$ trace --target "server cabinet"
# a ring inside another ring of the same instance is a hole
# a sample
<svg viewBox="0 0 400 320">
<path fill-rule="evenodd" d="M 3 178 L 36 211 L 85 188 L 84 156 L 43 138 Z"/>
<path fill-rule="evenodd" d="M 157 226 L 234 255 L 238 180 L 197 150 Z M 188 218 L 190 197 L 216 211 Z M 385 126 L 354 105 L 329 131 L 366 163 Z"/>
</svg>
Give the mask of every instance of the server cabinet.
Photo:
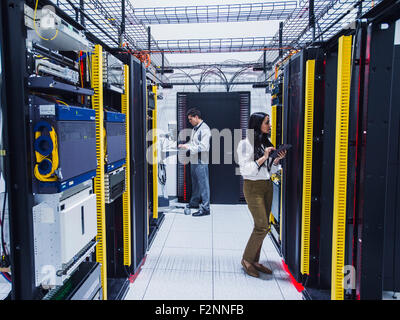
<svg viewBox="0 0 400 320">
<path fill-rule="evenodd" d="M 348 262 L 352 264 L 356 271 L 356 282 L 355 299 L 381 299 L 383 290 L 399 290 L 399 256 L 396 250 L 399 246 L 398 171 L 399 158 L 398 154 L 399 146 L 399 126 L 398 105 L 399 101 L 398 90 L 394 89 L 398 84 L 399 62 L 399 41 L 395 39 L 399 36 L 399 17 L 395 9 L 384 11 L 383 15 L 370 16 L 371 23 L 362 27 L 357 40 L 363 52 L 360 56 L 359 78 L 355 80 L 355 85 L 362 88 L 356 93 L 360 97 L 353 107 L 357 109 L 358 117 L 354 119 L 350 128 L 356 133 L 355 139 L 351 142 L 357 150 L 349 160 L 355 164 L 350 167 L 355 178 L 354 192 L 349 194 L 348 209 L 351 213 L 354 228 L 352 237 L 348 237 L 348 250 L 352 255 Z M 361 46 L 364 40 L 366 46 Z"/>
<path fill-rule="evenodd" d="M 187 119 L 186 113 L 191 107 L 195 106 L 201 111 L 203 119 L 209 126 L 211 130 L 216 129 L 220 131 L 223 137 L 223 129 L 230 129 L 233 138 L 231 142 L 229 139 L 221 139 L 219 145 L 220 163 L 212 164 L 213 154 L 213 144 L 218 145 L 212 138 L 210 141 L 209 169 L 210 189 L 211 194 L 210 197 L 210 203 L 224 203 L 235 204 L 244 201 L 243 188 L 243 180 L 241 176 L 237 175 L 234 162 L 237 145 L 234 145 L 233 140 L 238 139 L 234 135 L 234 129 L 242 129 L 242 134 L 239 138 L 246 138 L 250 108 L 250 92 L 214 93 L 192 93 L 177 93 L 177 116 L 178 132 L 191 128 Z M 186 158 L 186 154 L 182 153 L 178 155 L 177 174 L 177 186 L 178 200 L 181 202 L 189 202 L 192 192 L 190 169 L 190 164 Z M 218 115 L 222 113 L 227 115 L 222 120 Z M 179 141 L 179 143 L 185 143 L 189 141 L 189 137 L 185 137 L 187 141 Z M 232 162 L 225 162 L 225 157 L 232 159 Z M 224 193 L 216 192 L 223 189 Z"/>
<path fill-rule="evenodd" d="M 30 186 L 30 168 L 27 167 L 28 159 L 27 147 L 29 143 L 27 137 L 26 118 L 25 120 L 27 96 L 25 92 L 24 81 L 26 66 L 25 58 L 24 8 L 24 0 L 13 1 L 8 0 L 1 2 L 2 10 L 3 39 L 4 45 L 5 78 L 7 95 L 6 103 L 14 107 L 7 109 L 6 119 L 8 131 L 13 133 L 8 135 L 7 160 L 7 166 L 10 170 L 7 178 L 9 186 L 15 186 L 9 189 L 9 211 L 13 213 L 10 217 L 10 228 L 11 266 L 13 273 L 12 299 L 37 299 L 39 292 L 35 285 L 33 243 L 33 222 L 32 215 L 26 213 L 32 212 L 33 198 Z M 13 128 L 18 130 L 17 134 L 11 131 Z"/>
<path fill-rule="evenodd" d="M 120 58 L 129 66 L 129 81 L 130 85 L 129 90 L 130 105 L 129 120 L 130 125 L 129 129 L 130 145 L 130 149 L 126 152 L 130 152 L 131 170 L 130 175 L 131 189 L 131 194 L 132 236 L 131 240 L 132 246 L 132 268 L 136 271 L 145 257 L 148 246 L 148 242 L 147 235 L 148 231 L 147 218 L 147 190 L 146 135 L 146 70 L 141 62 L 131 55 L 119 54 Z"/>
<path fill-rule="evenodd" d="M 308 223 L 319 224 L 320 206 L 321 180 L 322 125 L 323 107 L 321 91 L 322 67 L 322 52 L 316 48 L 302 51 L 291 58 L 284 68 L 283 111 L 283 143 L 292 145 L 283 164 L 282 193 L 282 209 L 281 251 L 289 270 L 297 281 L 301 283 L 305 278 L 306 274 L 315 274 L 314 270 L 316 266 L 318 255 L 316 251 L 319 235 L 316 227 L 305 229 L 304 217 L 303 198 L 304 186 L 310 187 L 310 193 L 308 217 Z M 313 126 L 308 138 L 312 147 L 312 168 L 310 165 L 310 181 L 304 181 L 305 176 L 304 165 L 305 131 L 306 115 Z M 309 70 L 307 64 L 309 60 L 313 61 L 314 67 L 312 75 L 315 84 L 310 87 L 306 83 L 306 74 Z M 314 106 L 311 115 L 305 114 L 305 106 L 307 95 L 312 98 Z M 308 236 L 307 255 L 303 256 L 302 241 L 305 236 Z M 310 266 L 310 271 L 302 271 L 303 262 Z M 307 89 L 313 89 L 311 94 Z M 309 279 L 309 284 L 314 280 Z"/>
</svg>

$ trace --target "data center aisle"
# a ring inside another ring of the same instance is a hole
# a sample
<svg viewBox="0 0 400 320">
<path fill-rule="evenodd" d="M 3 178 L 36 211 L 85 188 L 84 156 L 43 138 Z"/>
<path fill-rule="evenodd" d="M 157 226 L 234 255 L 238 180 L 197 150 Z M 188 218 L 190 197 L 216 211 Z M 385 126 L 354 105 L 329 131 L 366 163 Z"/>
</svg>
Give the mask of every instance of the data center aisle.
<svg viewBox="0 0 400 320">
<path fill-rule="evenodd" d="M 126 296 L 125 300 L 277 300 L 302 300 L 302 295 L 296 289 L 290 281 L 289 275 L 283 270 L 282 261 L 268 235 L 264 242 L 260 261 L 274 271 L 272 275 L 261 274 L 259 279 L 246 275 L 240 263 L 242 254 L 253 227 L 253 222 L 249 211 L 246 205 L 211 205 L 212 216 L 197 217 L 185 216 L 181 210 L 167 213 L 164 221 L 150 249 L 140 272 L 132 284 Z"/>
</svg>

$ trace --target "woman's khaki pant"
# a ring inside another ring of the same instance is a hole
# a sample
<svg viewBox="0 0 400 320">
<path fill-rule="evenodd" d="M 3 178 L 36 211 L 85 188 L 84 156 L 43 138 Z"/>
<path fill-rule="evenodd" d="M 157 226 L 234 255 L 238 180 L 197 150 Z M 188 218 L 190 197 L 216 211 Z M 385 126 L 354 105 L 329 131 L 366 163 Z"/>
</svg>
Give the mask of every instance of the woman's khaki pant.
<svg viewBox="0 0 400 320">
<path fill-rule="evenodd" d="M 244 185 L 243 189 L 246 201 L 254 220 L 254 229 L 249 239 L 242 258 L 251 263 L 257 262 L 259 261 L 261 248 L 263 241 L 270 229 L 269 220 L 273 195 L 273 186 L 271 180 L 258 180 L 254 181 L 250 180 L 244 180 Z"/>
</svg>

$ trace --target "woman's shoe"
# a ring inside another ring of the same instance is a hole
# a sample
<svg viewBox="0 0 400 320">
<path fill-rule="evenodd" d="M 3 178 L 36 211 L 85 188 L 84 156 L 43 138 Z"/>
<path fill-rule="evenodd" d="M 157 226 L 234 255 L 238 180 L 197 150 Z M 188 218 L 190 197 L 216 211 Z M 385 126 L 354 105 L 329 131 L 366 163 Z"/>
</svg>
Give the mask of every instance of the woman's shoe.
<svg viewBox="0 0 400 320">
<path fill-rule="evenodd" d="M 273 272 L 268 268 L 261 264 L 259 264 L 253 263 L 254 268 L 259 271 L 267 274 L 273 274 Z"/>
<path fill-rule="evenodd" d="M 259 278 L 257 277 L 259 277 L 259 273 L 258 272 L 252 264 L 249 264 L 249 267 L 247 267 L 244 261 L 244 259 L 242 259 L 241 263 L 243 267 L 247 274 L 251 276 Z"/>
</svg>

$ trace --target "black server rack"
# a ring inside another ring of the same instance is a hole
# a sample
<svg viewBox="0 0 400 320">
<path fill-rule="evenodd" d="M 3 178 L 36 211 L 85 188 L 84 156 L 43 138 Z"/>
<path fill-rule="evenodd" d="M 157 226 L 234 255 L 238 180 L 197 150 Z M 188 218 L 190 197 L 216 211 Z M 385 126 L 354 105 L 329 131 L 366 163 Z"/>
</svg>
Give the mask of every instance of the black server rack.
<svg viewBox="0 0 400 320">
<path fill-rule="evenodd" d="M 310 275 L 314 274 L 318 264 L 317 244 L 319 236 L 317 227 L 320 217 L 321 172 L 322 136 L 323 100 L 322 87 L 323 57 L 322 50 L 317 48 L 304 50 L 290 58 L 284 68 L 283 111 L 282 128 L 283 143 L 293 145 L 288 152 L 287 158 L 282 163 L 283 170 L 282 187 L 282 209 L 281 252 L 290 272 L 299 283 L 306 281 L 311 284 L 315 281 L 312 276 L 306 277 L 300 271 L 301 254 L 302 215 L 303 177 L 304 133 L 306 70 L 306 60 L 315 60 L 315 72 L 313 124 L 313 141 L 311 210 L 310 255 Z"/>
<path fill-rule="evenodd" d="M 354 97 L 352 101 L 354 113 L 350 126 L 351 137 L 349 151 L 349 175 L 352 179 L 349 183 L 348 206 L 349 233 L 347 239 L 348 264 L 353 265 L 356 271 L 356 287 L 353 294 L 356 299 L 382 299 L 382 291 L 399 291 L 399 267 L 399 207 L 398 203 L 399 189 L 399 114 L 398 110 L 399 94 L 395 88 L 398 84 L 399 62 L 399 48 L 398 33 L 399 5 L 388 1 L 365 16 L 370 22 L 359 26 L 355 34 L 356 55 L 353 67 L 356 71 L 354 75 Z"/>
<path fill-rule="evenodd" d="M 235 173 L 235 155 L 238 141 L 234 141 L 234 129 L 242 130 L 242 134 L 237 138 L 245 138 L 247 129 L 250 110 L 250 92 L 208 93 L 177 93 L 177 115 L 178 133 L 185 129 L 192 129 L 187 119 L 186 113 L 189 108 L 196 106 L 201 112 L 205 122 L 209 125 L 210 129 L 216 129 L 221 130 L 226 128 L 231 129 L 233 143 L 225 145 L 226 141 L 221 139 L 220 146 L 220 164 L 213 164 L 213 137 L 210 142 L 209 170 L 210 188 L 210 199 L 211 203 L 225 203 L 236 204 L 244 201 L 243 188 L 243 178 Z M 177 166 L 177 186 L 178 200 L 181 202 L 189 202 L 192 193 L 190 167 L 186 155 L 181 153 Z M 224 163 L 224 160 L 225 150 L 228 156 L 232 156 L 232 164 Z M 226 115 L 223 120 L 218 117 L 218 116 L 221 112 Z M 186 141 L 180 141 L 177 143 L 184 143 L 188 142 L 190 137 L 186 137 Z M 222 189 L 225 193 L 215 192 Z"/>
<path fill-rule="evenodd" d="M 26 113 L 27 97 L 25 90 L 26 61 L 25 56 L 25 29 L 23 24 L 24 14 L 24 0 L 14 1 L 8 0 L 1 2 L 4 49 L 5 80 L 7 94 L 6 103 L 14 107 L 7 109 L 6 121 L 9 130 L 18 128 L 18 134 L 8 134 L 7 165 L 9 169 L 8 186 L 14 186 L 8 193 L 10 216 L 10 236 L 12 279 L 12 299 L 36 299 L 39 295 L 39 291 L 35 284 L 34 268 L 33 225 L 32 215 L 25 213 L 32 212 L 33 200 L 30 184 L 31 179 L 28 157 L 28 146 L 26 122 Z"/>
<path fill-rule="evenodd" d="M 141 264 L 146 254 L 148 246 L 147 235 L 147 194 L 146 151 L 146 86 L 146 70 L 141 62 L 131 55 L 121 54 L 120 56 L 129 67 L 130 99 L 130 134 L 130 143 L 131 175 L 130 179 L 131 183 L 131 204 L 132 226 L 132 266 L 135 272 Z"/>
</svg>

